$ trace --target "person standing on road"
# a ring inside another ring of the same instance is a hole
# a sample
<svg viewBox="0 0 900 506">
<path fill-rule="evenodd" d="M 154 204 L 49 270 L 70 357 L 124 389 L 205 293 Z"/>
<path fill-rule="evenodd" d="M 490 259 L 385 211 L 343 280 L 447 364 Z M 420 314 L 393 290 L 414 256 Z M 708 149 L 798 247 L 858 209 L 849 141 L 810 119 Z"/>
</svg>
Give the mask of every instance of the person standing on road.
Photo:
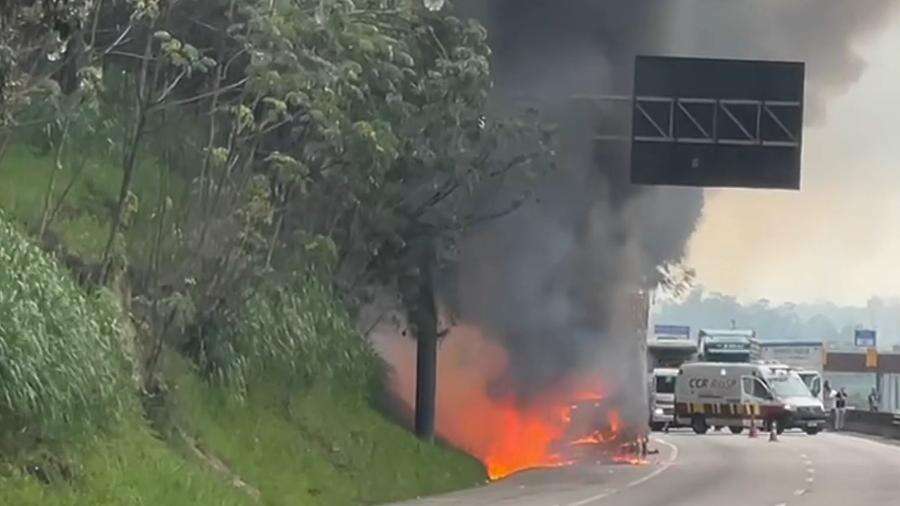
<svg viewBox="0 0 900 506">
<path fill-rule="evenodd" d="M 840 431 L 844 429 L 845 424 L 846 412 L 847 394 L 844 387 L 841 387 L 835 397 L 836 416 L 835 421 L 835 430 Z"/>
<path fill-rule="evenodd" d="M 835 426 L 836 418 L 834 402 L 836 393 L 832 388 L 829 381 L 825 380 L 822 391 L 822 399 L 824 411 L 829 415 L 829 424 L 833 429 Z"/>
<path fill-rule="evenodd" d="M 868 397 L 869 409 L 872 412 L 877 412 L 880 401 L 879 395 L 876 388 L 873 387 Z"/>
</svg>

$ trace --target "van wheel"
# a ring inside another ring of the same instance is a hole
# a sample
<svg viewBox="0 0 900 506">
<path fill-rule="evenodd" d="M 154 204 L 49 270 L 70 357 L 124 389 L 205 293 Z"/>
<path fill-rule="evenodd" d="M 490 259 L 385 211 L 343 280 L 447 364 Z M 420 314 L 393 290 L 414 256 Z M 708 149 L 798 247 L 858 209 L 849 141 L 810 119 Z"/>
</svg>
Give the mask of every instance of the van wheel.
<svg viewBox="0 0 900 506">
<path fill-rule="evenodd" d="M 691 425 L 694 432 L 701 435 L 706 433 L 709 429 L 704 416 L 700 415 L 695 415 L 692 419 L 692 423 Z"/>
<path fill-rule="evenodd" d="M 729 429 L 732 434 L 740 434 L 743 432 L 744 428 L 743 426 L 729 426 Z"/>
<path fill-rule="evenodd" d="M 807 434 L 811 436 L 815 435 L 819 433 L 821 429 L 818 427 L 808 427 L 804 429 L 804 430 Z"/>
</svg>

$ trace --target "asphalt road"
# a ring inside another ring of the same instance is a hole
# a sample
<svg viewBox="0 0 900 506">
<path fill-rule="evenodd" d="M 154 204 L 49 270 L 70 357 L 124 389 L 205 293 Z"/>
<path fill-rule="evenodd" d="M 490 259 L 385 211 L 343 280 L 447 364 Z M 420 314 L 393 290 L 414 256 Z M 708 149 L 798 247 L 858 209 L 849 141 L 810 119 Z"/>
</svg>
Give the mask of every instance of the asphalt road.
<svg viewBox="0 0 900 506">
<path fill-rule="evenodd" d="M 768 442 L 765 432 L 756 439 L 724 432 L 697 436 L 690 432 L 673 432 L 652 440 L 652 446 L 660 450 L 646 465 L 637 466 L 584 463 L 565 468 L 525 472 L 485 487 L 406 503 L 405 506 L 495 505 L 538 506 L 751 506 L 893 506 L 900 505 L 900 446 L 851 435 L 827 433 L 811 436 L 798 432 L 785 432 L 778 442 Z"/>
</svg>

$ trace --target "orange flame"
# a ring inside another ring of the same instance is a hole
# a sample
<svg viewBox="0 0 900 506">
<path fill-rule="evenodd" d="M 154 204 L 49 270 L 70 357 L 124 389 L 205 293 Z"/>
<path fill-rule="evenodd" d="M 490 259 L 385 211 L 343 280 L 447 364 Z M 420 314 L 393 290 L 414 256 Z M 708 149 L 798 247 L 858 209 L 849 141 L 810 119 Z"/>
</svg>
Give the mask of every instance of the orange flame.
<svg viewBox="0 0 900 506">
<path fill-rule="evenodd" d="M 574 418 L 575 404 L 599 406 L 604 397 L 597 377 L 572 378 L 525 404 L 513 397 L 490 396 L 490 385 L 507 375 L 508 359 L 505 349 L 486 338 L 474 327 L 461 326 L 454 329 L 450 337 L 442 342 L 438 364 L 437 432 L 439 436 L 479 459 L 484 464 L 491 479 L 496 480 L 520 471 L 534 468 L 564 466 L 573 460 L 562 453 Z M 376 337 L 376 345 L 384 358 L 393 366 L 392 387 L 394 392 L 411 405 L 414 398 L 414 347 L 411 341 Z M 602 444 L 615 440 L 622 424 L 619 413 L 612 410 L 608 416 L 608 427 L 602 432 L 597 431 L 574 440 L 569 445 Z"/>
</svg>

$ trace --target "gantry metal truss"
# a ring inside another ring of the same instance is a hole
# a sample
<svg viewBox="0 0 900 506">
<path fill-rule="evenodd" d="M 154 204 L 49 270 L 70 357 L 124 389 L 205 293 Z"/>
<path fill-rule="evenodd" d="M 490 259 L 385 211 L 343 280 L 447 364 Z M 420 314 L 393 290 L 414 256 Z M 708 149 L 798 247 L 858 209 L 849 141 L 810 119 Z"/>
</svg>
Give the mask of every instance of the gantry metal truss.
<svg viewBox="0 0 900 506">
<path fill-rule="evenodd" d="M 648 142 L 782 147 L 795 148 L 800 146 L 802 103 L 797 101 L 729 99 L 690 97 L 633 96 L 611 95 L 592 96 L 580 95 L 572 98 L 583 100 L 590 100 L 622 107 L 632 104 L 634 123 L 640 123 L 641 127 L 633 129 L 630 135 L 596 135 L 597 140 Z"/>
</svg>

